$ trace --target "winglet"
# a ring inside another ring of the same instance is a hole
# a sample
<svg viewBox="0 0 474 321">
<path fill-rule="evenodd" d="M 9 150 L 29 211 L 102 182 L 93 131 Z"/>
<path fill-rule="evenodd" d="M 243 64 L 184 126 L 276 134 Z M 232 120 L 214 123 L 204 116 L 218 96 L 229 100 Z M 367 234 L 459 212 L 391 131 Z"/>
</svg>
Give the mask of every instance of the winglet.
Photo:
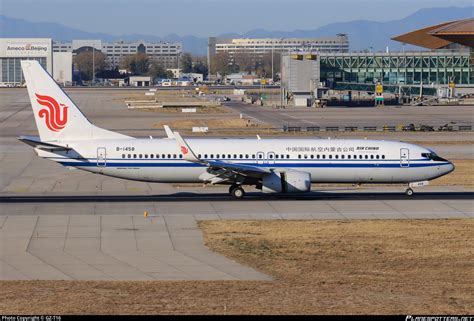
<svg viewBox="0 0 474 321">
<path fill-rule="evenodd" d="M 198 158 L 187 143 L 181 136 L 179 132 L 173 132 L 174 137 L 176 140 L 183 155 L 185 160 L 192 162 L 199 163 L 203 163 L 203 161 Z"/>
<path fill-rule="evenodd" d="M 173 132 L 168 125 L 165 125 L 163 126 L 164 128 L 168 139 L 173 139 L 175 138 Z"/>
</svg>

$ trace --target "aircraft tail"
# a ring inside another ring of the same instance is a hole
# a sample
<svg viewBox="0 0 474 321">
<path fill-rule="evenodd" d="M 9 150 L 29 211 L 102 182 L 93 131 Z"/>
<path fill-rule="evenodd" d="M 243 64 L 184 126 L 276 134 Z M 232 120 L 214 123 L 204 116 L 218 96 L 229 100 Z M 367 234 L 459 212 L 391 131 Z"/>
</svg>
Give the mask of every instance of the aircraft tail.
<svg viewBox="0 0 474 321">
<path fill-rule="evenodd" d="M 33 60 L 21 61 L 21 65 L 33 111 L 40 138 L 42 142 L 55 141 L 66 141 L 96 139 L 131 138 L 128 136 L 124 135 L 96 127 L 86 118 L 74 103 L 37 61 Z"/>
</svg>

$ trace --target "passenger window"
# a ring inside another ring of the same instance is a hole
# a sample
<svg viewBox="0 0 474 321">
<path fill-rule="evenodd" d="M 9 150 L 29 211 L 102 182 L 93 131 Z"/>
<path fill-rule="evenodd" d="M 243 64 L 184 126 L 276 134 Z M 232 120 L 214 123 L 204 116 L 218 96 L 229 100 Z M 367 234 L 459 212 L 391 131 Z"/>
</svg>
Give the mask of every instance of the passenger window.
<svg viewBox="0 0 474 321">
<path fill-rule="evenodd" d="M 306 155 L 305 153 L 304 158 L 307 159 L 308 157 L 307 153 Z"/>
<path fill-rule="evenodd" d="M 128 154 L 128 158 L 130 159 L 131 158 L 131 154 Z"/>
<path fill-rule="evenodd" d="M 207 159 L 208 158 L 206 153 L 205 155 L 204 153 L 204 158 Z"/>
<path fill-rule="evenodd" d="M 125 158 L 125 154 L 122 154 L 122 158 Z"/>
<path fill-rule="evenodd" d="M 365 155 L 365 159 L 368 159 L 368 155 Z"/>
<path fill-rule="evenodd" d="M 255 159 L 255 154 L 252 154 L 252 159 Z"/>
<path fill-rule="evenodd" d="M 314 159 L 314 155 L 312 153 L 310 156 L 311 159 Z"/>
<path fill-rule="evenodd" d="M 382 159 L 385 159 L 385 155 L 382 155 Z"/>
<path fill-rule="evenodd" d="M 237 154 L 232 155 L 234 156 L 234 159 L 237 159 Z"/>
<path fill-rule="evenodd" d="M 214 158 L 214 154 L 210 154 L 210 158 L 213 159 Z"/>
<path fill-rule="evenodd" d="M 142 154 L 139 154 L 139 155 L 140 160 L 143 156 Z"/>
<path fill-rule="evenodd" d="M 162 159 L 165 159 L 166 158 L 165 154 L 162 154 Z"/>
<path fill-rule="evenodd" d="M 245 157 L 247 160 L 249 158 L 249 154 L 246 154 Z"/>
<path fill-rule="evenodd" d="M 323 153 L 322 158 L 325 159 L 326 157 L 325 153 L 324 155 Z"/>
<path fill-rule="evenodd" d="M 169 154 L 167 156 L 169 160 L 171 158 L 171 154 Z"/>
<path fill-rule="evenodd" d="M 148 158 L 148 154 L 145 154 L 145 158 Z"/>
<path fill-rule="evenodd" d="M 242 153 L 241 155 L 240 153 L 239 158 L 242 159 L 243 157 Z"/>
<path fill-rule="evenodd" d="M 290 155 L 288 153 L 287 155 L 287 159 L 290 159 Z"/>
<path fill-rule="evenodd" d="M 329 155 L 329 159 L 332 159 L 332 155 Z"/>
<path fill-rule="evenodd" d="M 359 155 L 359 159 L 362 159 L 364 157 L 361 155 Z"/>
<path fill-rule="evenodd" d="M 335 157 L 337 160 L 339 156 L 337 155 L 335 155 Z"/>
<path fill-rule="evenodd" d="M 376 159 L 379 159 L 379 155 L 376 155 Z"/>
<path fill-rule="evenodd" d="M 301 159 L 301 154 L 300 155 L 299 153 L 298 158 Z"/>
<path fill-rule="evenodd" d="M 279 155 L 277 153 L 275 156 L 275 159 L 278 159 L 279 157 Z"/>
<path fill-rule="evenodd" d="M 232 158 L 230 153 L 229 155 L 228 153 L 228 158 L 231 159 Z"/>
<path fill-rule="evenodd" d="M 198 158 L 201 158 L 202 155 L 200 154 L 198 154 Z"/>
<path fill-rule="evenodd" d="M 370 155 L 370 158 L 373 159 L 374 159 L 374 155 Z"/>
<path fill-rule="evenodd" d="M 351 155 L 348 155 L 348 159 L 351 159 Z"/>
<path fill-rule="evenodd" d="M 273 159 L 273 154 L 270 154 L 269 157 L 271 159 Z"/>
<path fill-rule="evenodd" d="M 183 157 L 183 155 L 181 154 L 179 154 L 179 158 L 182 159 Z"/>
<path fill-rule="evenodd" d="M 318 153 L 317 158 L 318 159 L 320 159 L 320 155 Z"/>
<path fill-rule="evenodd" d="M 261 155 L 260 153 L 258 156 L 259 159 L 262 159 L 263 157 L 262 153 Z"/>
<path fill-rule="evenodd" d="M 341 155 L 341 159 L 344 159 L 345 157 L 345 155 Z"/>
</svg>

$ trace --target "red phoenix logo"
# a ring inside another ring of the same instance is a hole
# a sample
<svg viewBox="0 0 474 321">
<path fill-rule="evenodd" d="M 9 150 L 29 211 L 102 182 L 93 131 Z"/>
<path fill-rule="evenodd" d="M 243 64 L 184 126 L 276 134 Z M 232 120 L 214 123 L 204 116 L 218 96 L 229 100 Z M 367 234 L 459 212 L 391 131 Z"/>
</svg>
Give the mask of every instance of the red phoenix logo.
<svg viewBox="0 0 474 321">
<path fill-rule="evenodd" d="M 45 123 L 48 128 L 52 131 L 57 132 L 63 129 L 66 125 L 67 121 L 68 107 L 63 104 L 59 104 L 55 99 L 49 96 L 45 96 L 41 95 L 35 93 L 37 98 L 37 102 L 41 105 L 47 107 L 43 109 L 39 110 L 38 114 L 40 118 L 45 118 Z"/>
<path fill-rule="evenodd" d="M 188 153 L 188 148 L 184 147 L 186 146 L 181 146 L 180 148 L 182 153 L 185 155 Z"/>
</svg>

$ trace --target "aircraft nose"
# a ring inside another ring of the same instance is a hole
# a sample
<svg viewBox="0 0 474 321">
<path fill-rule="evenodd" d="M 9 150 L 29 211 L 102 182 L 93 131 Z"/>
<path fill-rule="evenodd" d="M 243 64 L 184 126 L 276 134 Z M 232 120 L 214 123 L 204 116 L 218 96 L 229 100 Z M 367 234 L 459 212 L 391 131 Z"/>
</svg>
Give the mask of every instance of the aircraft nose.
<svg viewBox="0 0 474 321">
<path fill-rule="evenodd" d="M 455 167 L 453 163 L 451 162 L 448 163 L 450 164 L 447 164 L 444 166 L 446 173 L 447 174 L 453 171 L 454 171 Z"/>
</svg>

